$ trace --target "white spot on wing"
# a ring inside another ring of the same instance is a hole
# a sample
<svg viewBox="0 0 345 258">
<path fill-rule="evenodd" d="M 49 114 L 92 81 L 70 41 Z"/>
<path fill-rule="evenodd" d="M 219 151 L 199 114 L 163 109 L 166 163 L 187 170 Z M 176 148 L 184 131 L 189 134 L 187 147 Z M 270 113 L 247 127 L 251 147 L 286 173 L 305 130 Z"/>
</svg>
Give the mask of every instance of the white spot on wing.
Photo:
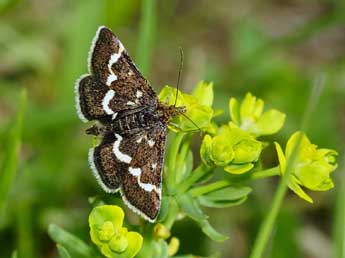
<svg viewBox="0 0 345 258">
<path fill-rule="evenodd" d="M 152 165 L 152 169 L 156 169 L 157 165 L 157 163 L 153 163 Z"/>
<path fill-rule="evenodd" d="M 129 164 L 131 162 L 132 158 L 128 155 L 121 152 L 119 148 L 120 146 L 120 144 L 123 138 L 118 134 L 115 133 L 115 137 L 118 139 L 114 142 L 113 149 L 113 151 L 117 159 L 121 161 L 122 162 Z"/>
<path fill-rule="evenodd" d="M 106 94 L 104 98 L 103 99 L 102 104 L 103 110 L 107 113 L 105 114 L 112 115 L 114 114 L 114 111 L 113 110 L 109 108 L 109 104 L 112 99 L 115 95 L 115 91 L 113 90 L 109 90 Z"/>
<path fill-rule="evenodd" d="M 143 93 L 142 91 L 138 90 L 137 89 L 136 96 L 138 98 L 142 97 Z"/>
<path fill-rule="evenodd" d="M 77 112 L 77 114 L 81 121 L 86 122 L 90 121 L 83 115 L 80 104 L 80 98 L 79 89 L 79 85 L 81 80 L 88 76 L 88 74 L 85 74 L 81 76 L 76 80 L 74 89 L 75 93 L 75 104 Z"/>
<path fill-rule="evenodd" d="M 132 106 L 136 104 L 135 103 L 131 101 L 129 101 L 125 104 Z"/>
<path fill-rule="evenodd" d="M 156 142 L 152 140 L 148 140 L 148 145 L 151 147 L 153 147 L 155 143 Z"/>
<path fill-rule="evenodd" d="M 110 74 L 107 79 L 106 83 L 109 87 L 110 86 L 112 82 L 117 80 L 117 75 L 113 74 Z"/>
<path fill-rule="evenodd" d="M 121 42 L 118 39 L 119 46 L 118 53 L 113 53 L 110 58 L 108 64 L 108 69 L 110 73 L 110 74 L 107 79 L 106 83 L 109 87 L 110 86 L 112 82 L 117 80 L 117 75 L 114 74 L 112 70 L 112 66 L 118 61 L 121 56 L 121 55 L 124 50 L 124 48 Z"/>
<path fill-rule="evenodd" d="M 141 142 L 144 137 L 142 136 L 140 136 L 137 140 L 136 142 L 138 143 L 142 143 Z"/>
<path fill-rule="evenodd" d="M 158 193 L 158 194 L 160 193 L 160 189 L 155 186 L 155 185 L 147 183 L 142 183 L 140 179 L 141 179 L 141 172 L 142 172 L 140 168 L 135 168 L 129 167 L 129 171 L 133 176 L 137 177 L 137 181 L 139 186 L 144 190 L 148 192 L 154 191 Z"/>
<path fill-rule="evenodd" d="M 95 177 L 97 181 L 104 191 L 109 193 L 113 193 L 117 192 L 120 188 L 116 189 L 111 189 L 104 184 L 98 171 L 95 165 L 94 160 L 94 148 L 90 148 L 89 150 L 88 157 L 89 164 L 93 174 Z"/>
</svg>

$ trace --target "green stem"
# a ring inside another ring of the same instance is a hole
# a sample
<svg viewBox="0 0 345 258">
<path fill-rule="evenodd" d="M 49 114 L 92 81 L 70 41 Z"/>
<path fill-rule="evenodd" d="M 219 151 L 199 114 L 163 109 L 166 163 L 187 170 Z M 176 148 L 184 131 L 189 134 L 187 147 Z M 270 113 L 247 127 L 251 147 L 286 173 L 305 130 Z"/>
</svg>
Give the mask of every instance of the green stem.
<svg viewBox="0 0 345 258">
<path fill-rule="evenodd" d="M 177 191 L 179 193 L 183 193 L 187 191 L 193 184 L 202 178 L 206 175 L 212 170 L 213 170 L 213 167 L 210 167 L 204 164 L 201 164 L 193 171 L 189 177 L 178 186 Z"/>
<path fill-rule="evenodd" d="M 175 200 L 173 199 L 171 202 L 169 209 L 169 211 L 165 220 L 163 223 L 169 230 L 171 229 L 175 221 L 178 214 L 179 209 L 177 204 Z"/>
<path fill-rule="evenodd" d="M 177 158 L 176 165 L 177 163 L 176 170 L 176 179 L 175 183 L 177 184 L 182 180 L 183 174 L 182 175 L 184 162 L 185 161 L 189 150 L 191 137 L 185 137 L 187 138 L 182 145 L 182 146 L 178 155 Z"/>
<path fill-rule="evenodd" d="M 10 130 L 9 135 L 8 133 L 7 147 L 5 151 L 5 157 L 3 161 L 2 167 L 0 169 L 0 219 L 5 211 L 7 201 L 12 185 L 14 181 L 17 170 L 17 164 L 20 157 L 20 150 L 22 138 L 22 133 L 23 121 L 26 105 L 27 97 L 25 88 L 20 92 L 19 101 L 19 105 L 14 124 Z"/>
<path fill-rule="evenodd" d="M 266 178 L 268 177 L 280 175 L 280 167 L 278 166 L 264 170 L 255 172 L 250 175 L 249 179 L 252 180 Z"/>
<path fill-rule="evenodd" d="M 253 246 L 252 252 L 249 258 L 261 258 L 265 247 L 273 228 L 276 218 L 278 214 L 287 189 L 286 185 L 285 180 L 281 179 L 276 192 L 274 196 L 273 202 L 270 209 L 268 214 L 261 226 L 258 234 L 254 243 L 254 248 Z"/>
<path fill-rule="evenodd" d="M 155 32 L 156 28 L 156 0 L 144 0 L 142 4 L 142 14 L 140 22 L 140 26 L 138 43 L 136 57 L 136 61 L 142 73 L 146 76 L 148 75 L 149 71 L 152 54 L 153 45 Z"/>
<path fill-rule="evenodd" d="M 199 196 L 212 191 L 223 188 L 230 185 L 236 183 L 231 180 L 220 180 L 213 183 L 206 185 L 194 188 L 191 191 L 192 196 L 195 197 Z M 251 180 L 267 178 L 268 177 L 280 175 L 280 171 L 279 166 L 260 171 L 255 172 L 253 173 L 247 178 L 241 179 L 244 180 Z M 238 181 L 235 182 L 238 183 Z"/>
<path fill-rule="evenodd" d="M 152 244 L 153 236 L 152 234 L 153 230 L 153 226 L 154 224 L 149 223 L 145 223 L 145 224 L 143 227 L 143 236 L 144 240 L 143 245 L 140 251 L 136 257 L 141 258 L 151 257 L 153 256 L 151 242 Z"/>
<path fill-rule="evenodd" d="M 274 224 L 277 217 L 285 195 L 287 191 L 288 181 L 289 180 L 294 168 L 296 167 L 296 163 L 299 152 L 303 134 L 300 134 L 293 149 L 290 157 L 287 162 L 286 172 L 282 177 L 280 181 L 272 203 L 271 207 L 267 216 L 263 222 L 260 228 L 253 247 L 251 254 L 248 258 L 261 258 L 267 244 L 269 238 L 273 229 Z M 323 76 L 316 80 L 309 98 L 301 125 L 301 131 L 305 131 L 308 127 L 310 123 L 311 114 L 319 100 L 325 80 Z"/>
<path fill-rule="evenodd" d="M 177 133 L 172 143 L 168 157 L 167 166 L 168 167 L 165 179 L 166 179 L 166 184 L 168 192 L 172 191 L 173 188 L 174 190 L 176 179 L 176 158 L 178 154 L 179 149 L 182 142 L 185 134 L 183 133 Z"/>
</svg>

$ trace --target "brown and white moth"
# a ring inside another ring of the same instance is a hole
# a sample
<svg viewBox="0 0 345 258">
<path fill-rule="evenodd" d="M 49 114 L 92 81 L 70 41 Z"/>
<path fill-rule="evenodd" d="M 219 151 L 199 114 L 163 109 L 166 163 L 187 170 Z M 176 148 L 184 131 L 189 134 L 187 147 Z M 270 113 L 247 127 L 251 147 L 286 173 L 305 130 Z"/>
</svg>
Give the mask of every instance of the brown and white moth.
<svg viewBox="0 0 345 258">
<path fill-rule="evenodd" d="M 79 118 L 85 122 L 94 120 L 98 122 L 87 130 L 87 134 L 100 135 L 102 140 L 97 147 L 89 149 L 89 160 L 90 166 L 98 182 L 106 192 L 113 193 L 120 191 L 124 203 L 135 212 L 151 222 L 155 221 L 159 213 L 162 191 L 162 173 L 167 129 L 167 125 L 172 117 L 186 111 L 184 107 L 169 106 L 158 101 L 156 94 L 134 64 L 121 42 L 108 27 L 100 26 L 92 42 L 88 60 L 88 67 L 89 73 L 81 76 L 77 81 L 75 85 L 76 107 Z"/>
</svg>

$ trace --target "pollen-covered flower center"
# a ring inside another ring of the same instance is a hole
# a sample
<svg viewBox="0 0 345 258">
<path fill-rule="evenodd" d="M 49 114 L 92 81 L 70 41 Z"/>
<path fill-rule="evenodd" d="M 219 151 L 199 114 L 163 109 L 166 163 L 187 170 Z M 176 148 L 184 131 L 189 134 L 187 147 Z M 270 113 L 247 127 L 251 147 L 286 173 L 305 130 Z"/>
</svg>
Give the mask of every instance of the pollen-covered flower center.
<svg viewBox="0 0 345 258">
<path fill-rule="evenodd" d="M 109 245 L 110 249 L 115 252 L 120 253 L 124 252 L 127 248 L 128 246 L 128 242 L 127 238 L 123 235 L 116 235 L 110 240 Z"/>
<path fill-rule="evenodd" d="M 110 240 L 113 236 L 115 233 L 115 228 L 112 222 L 111 221 L 107 221 L 103 223 L 103 224 L 98 231 L 98 236 L 100 240 L 106 242 Z"/>
</svg>

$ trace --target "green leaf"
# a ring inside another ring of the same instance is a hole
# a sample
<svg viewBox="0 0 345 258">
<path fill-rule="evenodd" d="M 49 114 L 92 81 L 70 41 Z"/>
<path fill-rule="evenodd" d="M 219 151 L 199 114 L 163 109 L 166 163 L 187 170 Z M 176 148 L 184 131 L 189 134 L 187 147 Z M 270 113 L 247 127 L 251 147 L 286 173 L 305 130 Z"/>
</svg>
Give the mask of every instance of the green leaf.
<svg viewBox="0 0 345 258">
<path fill-rule="evenodd" d="M 241 199 L 231 200 L 211 200 L 202 196 L 201 195 L 198 199 L 199 203 L 203 206 L 213 208 L 225 208 L 235 206 L 237 206 L 241 204 L 247 200 L 247 197 L 239 198 Z"/>
<path fill-rule="evenodd" d="M 200 221 L 198 222 L 203 232 L 209 237 L 213 240 L 218 242 L 222 242 L 228 239 L 228 237 L 216 231 L 206 219 L 202 221 Z"/>
<path fill-rule="evenodd" d="M 199 201 L 201 205 L 208 207 L 213 207 L 217 208 L 228 207 L 238 205 L 244 202 L 247 198 L 247 195 L 253 190 L 249 187 L 241 186 L 230 186 L 217 190 L 213 191 L 199 197 L 198 200 Z"/>
<path fill-rule="evenodd" d="M 21 92 L 19 100 L 19 107 L 16 116 L 15 122 L 13 126 L 10 130 L 7 143 L 7 148 L 5 152 L 5 157 L 3 161 L 3 164 L 0 175 L 0 216 L 2 215 L 10 189 L 14 180 L 17 168 L 18 161 L 21 142 L 21 136 L 23 124 L 23 120 L 26 104 L 27 97 L 25 88 Z"/>
<path fill-rule="evenodd" d="M 72 258 L 72 257 L 67 250 L 68 249 L 65 249 L 62 245 L 58 244 L 57 243 L 57 247 L 58 253 L 60 257 L 61 258 Z"/>
<path fill-rule="evenodd" d="M 236 200 L 243 197 L 247 196 L 252 190 L 250 187 L 242 186 L 230 186 L 214 191 L 210 192 L 204 195 L 203 196 L 203 197 L 207 197 L 210 200 L 220 201 L 223 200 Z"/>
<path fill-rule="evenodd" d="M 94 251 L 94 250 L 83 241 L 77 237 L 54 224 L 50 224 L 48 228 L 48 233 L 51 238 L 58 244 L 62 245 L 63 246 L 71 252 L 72 252 L 82 257 L 89 258 L 101 258 Z"/>
<path fill-rule="evenodd" d="M 168 246 L 167 242 L 161 239 L 158 241 L 153 241 L 152 244 L 154 250 L 152 258 L 168 258 Z"/>
<path fill-rule="evenodd" d="M 193 198 L 190 193 L 187 192 L 187 193 L 181 195 L 177 197 L 177 201 L 182 210 L 186 213 L 186 215 L 197 221 L 203 220 L 207 218 L 207 217 L 202 211 L 199 206 L 198 202 L 195 200 Z"/>
</svg>

